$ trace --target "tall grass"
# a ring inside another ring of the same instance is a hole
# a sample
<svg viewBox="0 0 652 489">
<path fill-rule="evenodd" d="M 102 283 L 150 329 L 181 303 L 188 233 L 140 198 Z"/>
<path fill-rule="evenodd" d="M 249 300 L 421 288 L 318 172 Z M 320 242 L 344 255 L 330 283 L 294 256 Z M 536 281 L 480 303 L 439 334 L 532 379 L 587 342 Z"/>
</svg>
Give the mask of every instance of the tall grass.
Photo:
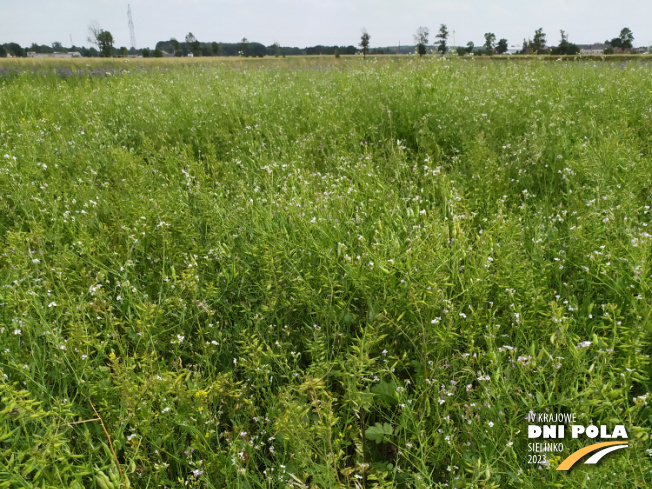
<svg viewBox="0 0 652 489">
<path fill-rule="evenodd" d="M 263 62 L 115 65 L 102 72 L 55 72 L 50 64 L 12 65 L 0 82 L 0 487 L 99 487 L 643 487 L 650 484 L 650 396 L 652 141 L 652 79 L 646 63 L 480 63 L 470 60 L 343 60 L 325 63 L 277 60 Z M 570 473 L 556 473 L 557 463 L 583 443 L 566 439 L 564 454 L 551 454 L 547 463 L 528 464 L 527 416 L 529 412 L 575 412 L 581 424 L 625 424 L 632 447 L 604 459 L 599 466 L 579 466 Z"/>
</svg>

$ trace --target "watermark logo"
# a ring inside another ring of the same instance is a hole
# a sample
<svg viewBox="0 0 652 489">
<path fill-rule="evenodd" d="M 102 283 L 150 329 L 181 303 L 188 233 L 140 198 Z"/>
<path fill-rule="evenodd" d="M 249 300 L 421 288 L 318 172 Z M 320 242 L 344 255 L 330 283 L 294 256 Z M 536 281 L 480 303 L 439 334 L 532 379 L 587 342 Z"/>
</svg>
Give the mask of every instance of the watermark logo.
<svg viewBox="0 0 652 489">
<path fill-rule="evenodd" d="M 528 425 L 528 439 L 533 441 L 527 445 L 531 454 L 529 459 L 531 463 L 538 463 L 544 465 L 550 465 L 546 456 L 546 452 L 562 452 L 564 448 L 563 441 L 569 432 L 572 439 L 580 439 L 585 438 L 594 439 L 598 436 L 601 440 L 610 439 L 620 441 L 604 441 L 590 445 L 575 451 L 562 461 L 556 470 L 565 471 L 570 470 L 581 458 L 593 453 L 583 464 L 596 464 L 605 456 L 614 451 L 629 447 L 627 431 L 623 425 L 615 425 L 611 431 L 607 425 L 586 425 L 576 424 L 576 414 L 556 413 L 535 414 L 531 412 L 526 419 L 531 423 L 540 423 Z"/>
<path fill-rule="evenodd" d="M 583 463 L 586 464 L 595 464 L 609 453 L 616 450 L 629 447 L 628 442 L 603 442 L 601 443 L 596 443 L 578 450 L 565 459 L 558 467 L 556 470 L 567 471 L 579 460 L 586 455 L 592 452 L 598 451 Z"/>
</svg>

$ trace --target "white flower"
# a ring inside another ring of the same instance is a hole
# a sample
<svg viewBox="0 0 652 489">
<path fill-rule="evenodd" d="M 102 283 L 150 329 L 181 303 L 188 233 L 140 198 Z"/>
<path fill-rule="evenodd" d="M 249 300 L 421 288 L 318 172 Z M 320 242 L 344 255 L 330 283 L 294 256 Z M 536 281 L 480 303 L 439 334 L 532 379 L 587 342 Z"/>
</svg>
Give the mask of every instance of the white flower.
<svg viewBox="0 0 652 489">
<path fill-rule="evenodd" d="M 54 302 L 49 303 L 48 305 L 49 309 L 51 307 L 55 307 L 57 306 L 56 302 L 52 301 Z"/>
<path fill-rule="evenodd" d="M 488 421 L 488 424 L 490 428 L 491 426 L 491 429 L 494 425 L 494 424 L 492 421 Z"/>
<path fill-rule="evenodd" d="M 635 403 L 638 401 L 645 403 L 650 393 L 649 392 L 644 395 L 638 396 L 640 397 L 633 397 L 633 402 Z"/>
<path fill-rule="evenodd" d="M 185 336 L 179 334 L 178 336 L 177 334 L 177 338 L 179 342 L 179 343 L 183 342 L 183 341 L 185 338 Z"/>
</svg>

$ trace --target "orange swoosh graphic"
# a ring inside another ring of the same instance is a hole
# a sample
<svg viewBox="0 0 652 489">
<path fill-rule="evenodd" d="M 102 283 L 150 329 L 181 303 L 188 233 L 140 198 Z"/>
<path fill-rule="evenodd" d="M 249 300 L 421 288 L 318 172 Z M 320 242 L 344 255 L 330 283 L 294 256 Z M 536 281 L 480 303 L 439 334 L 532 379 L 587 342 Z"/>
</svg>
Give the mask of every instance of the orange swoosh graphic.
<svg viewBox="0 0 652 489">
<path fill-rule="evenodd" d="M 622 445 L 630 443 L 625 441 L 623 442 L 606 442 L 594 444 L 583 448 L 573 453 L 569 456 L 560 464 L 556 470 L 568 470 L 581 458 L 587 454 L 605 447 L 616 445 Z"/>
</svg>

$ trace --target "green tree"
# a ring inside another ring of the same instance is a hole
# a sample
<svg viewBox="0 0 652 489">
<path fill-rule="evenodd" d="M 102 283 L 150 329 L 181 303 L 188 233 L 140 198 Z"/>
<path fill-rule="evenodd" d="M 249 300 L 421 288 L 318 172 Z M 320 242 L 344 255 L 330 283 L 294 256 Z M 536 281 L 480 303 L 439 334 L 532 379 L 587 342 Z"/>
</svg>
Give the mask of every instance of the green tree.
<svg viewBox="0 0 652 489">
<path fill-rule="evenodd" d="M 558 46 L 552 49 L 552 54 L 559 55 L 572 55 L 579 54 L 580 48 L 576 45 L 568 41 L 568 35 L 564 30 L 560 30 L 561 38 L 560 42 Z"/>
<path fill-rule="evenodd" d="M 494 33 L 489 32 L 484 34 L 485 41 L 484 48 L 486 52 L 486 54 L 492 54 L 493 52 L 494 46 L 495 48 L 496 37 Z"/>
<path fill-rule="evenodd" d="M 186 45 L 189 47 L 193 54 L 193 56 L 201 56 L 201 47 L 200 43 L 191 31 L 185 36 Z"/>
<path fill-rule="evenodd" d="M 163 52 L 157 46 L 153 52 L 153 57 L 158 58 L 164 57 L 163 56 Z"/>
<path fill-rule="evenodd" d="M 216 42 L 212 42 L 211 45 L 211 52 L 213 56 L 218 56 L 220 51 L 220 45 Z"/>
<path fill-rule="evenodd" d="M 534 39 L 530 42 L 530 48 L 534 54 L 540 54 L 545 52 L 546 39 L 546 35 L 541 27 L 535 31 Z"/>
<path fill-rule="evenodd" d="M 91 43 L 96 45 L 100 53 L 100 57 L 111 57 L 113 48 L 114 40 L 111 33 L 102 29 L 97 22 L 93 21 L 89 26 L 89 34 L 88 41 Z"/>
<path fill-rule="evenodd" d="M 98 45 L 100 52 L 100 56 L 105 57 L 112 57 L 112 52 L 114 41 L 112 34 L 108 31 L 103 30 L 98 37 Z"/>
<path fill-rule="evenodd" d="M 633 43 L 634 37 L 632 31 L 626 27 L 621 30 L 619 37 L 621 46 L 622 49 L 629 50 L 633 48 Z"/>
<path fill-rule="evenodd" d="M 172 46 L 174 54 L 177 57 L 181 57 L 183 53 L 181 49 L 180 44 L 176 38 L 171 38 L 169 42 Z"/>
<path fill-rule="evenodd" d="M 421 57 L 427 53 L 427 47 L 429 35 L 429 29 L 423 26 L 418 28 L 416 33 L 414 37 L 417 48 L 417 51 L 420 57 Z"/>
<path fill-rule="evenodd" d="M 446 24 L 441 24 L 440 28 L 436 37 L 438 39 L 437 43 L 437 50 L 440 54 L 444 55 L 447 51 L 447 41 L 449 34 Z"/>
<path fill-rule="evenodd" d="M 498 41 L 498 42 L 496 46 L 496 52 L 499 54 L 503 54 L 508 51 L 508 43 L 507 39 L 503 38 Z"/>
<path fill-rule="evenodd" d="M 14 42 L 11 42 L 4 45 L 7 51 L 11 54 L 16 57 L 25 57 L 26 55 L 26 50 L 23 48 L 18 44 Z"/>
<path fill-rule="evenodd" d="M 144 48 L 142 51 L 142 56 L 145 58 L 149 58 L 151 55 L 150 49 L 148 48 Z"/>
<path fill-rule="evenodd" d="M 361 38 L 360 44 L 359 45 L 362 49 L 363 54 L 363 58 L 366 58 L 366 54 L 368 53 L 370 42 L 370 36 L 366 29 L 363 28 Z"/>
<path fill-rule="evenodd" d="M 37 53 L 53 53 L 54 51 L 55 50 L 51 47 L 46 45 L 39 45 L 35 43 L 32 43 L 28 50 Z"/>
<path fill-rule="evenodd" d="M 121 47 L 120 50 L 120 56 L 123 57 L 128 57 L 129 52 L 127 48 L 125 47 Z"/>
<path fill-rule="evenodd" d="M 243 37 L 239 45 L 239 52 L 240 56 L 248 56 L 247 51 L 248 51 L 249 43 L 247 38 Z"/>
<path fill-rule="evenodd" d="M 465 52 L 468 54 L 472 54 L 475 48 L 474 42 L 470 41 L 467 43 L 467 47 L 465 48 Z"/>
</svg>

